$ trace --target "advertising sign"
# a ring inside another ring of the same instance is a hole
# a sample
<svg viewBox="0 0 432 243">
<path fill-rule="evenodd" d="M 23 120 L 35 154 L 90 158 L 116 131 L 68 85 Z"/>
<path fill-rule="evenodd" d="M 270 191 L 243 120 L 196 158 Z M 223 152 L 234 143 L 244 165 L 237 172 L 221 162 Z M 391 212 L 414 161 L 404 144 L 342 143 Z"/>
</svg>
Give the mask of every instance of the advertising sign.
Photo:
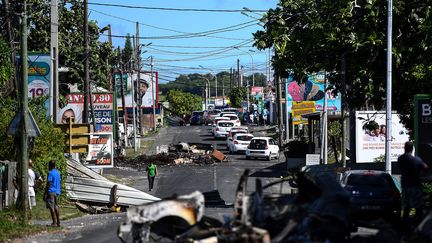
<svg viewBox="0 0 432 243">
<path fill-rule="evenodd" d="M 253 96 L 257 95 L 258 94 L 263 93 L 263 87 L 254 86 L 252 87 L 251 88 L 251 93 L 249 93 Z"/>
<path fill-rule="evenodd" d="M 98 133 L 90 135 L 90 142 L 88 146 L 88 154 L 86 158 L 86 166 L 92 168 L 109 168 L 113 167 L 113 142 L 112 133 Z"/>
<path fill-rule="evenodd" d="M 50 66 L 51 62 L 49 53 L 43 53 L 39 54 L 28 54 L 28 97 L 32 99 L 33 98 L 41 97 L 46 96 L 50 97 L 51 73 Z M 47 112 L 47 116 L 49 116 L 50 108 L 50 99 L 46 99 L 45 105 Z M 17 60 L 19 61 L 20 57 L 18 55 Z"/>
<path fill-rule="evenodd" d="M 153 107 L 153 97 L 155 97 L 155 107 L 158 108 L 158 72 L 153 72 L 153 85 L 152 80 L 151 72 L 141 72 L 139 83 L 137 77 L 137 73 L 129 74 L 124 74 L 124 86 L 123 86 L 125 98 L 125 106 L 128 108 L 132 108 L 133 103 L 135 107 L 148 108 Z M 122 109 L 121 83 L 120 77 L 119 73 L 115 75 L 117 90 L 117 107 Z M 135 86 L 141 90 L 141 97 L 138 97 L 138 93 L 135 89 L 134 96 L 136 97 L 132 97 L 132 88 Z M 139 85 L 135 85 L 138 81 Z"/>
<path fill-rule="evenodd" d="M 432 138 L 431 134 L 432 128 L 432 95 L 416 95 L 414 98 L 414 128 L 416 155 L 422 158 L 425 162 L 429 164 L 429 168 L 431 168 L 432 162 Z"/>
<path fill-rule="evenodd" d="M 384 111 L 356 111 L 356 118 L 355 126 L 356 132 L 355 134 L 356 138 L 356 163 L 368 162 L 372 162 L 379 157 L 385 155 L 386 123 L 386 116 Z M 391 140 L 391 161 L 397 161 L 398 156 L 404 153 L 404 146 L 405 142 L 409 141 L 409 136 L 408 132 L 401 123 L 398 114 L 392 114 Z"/>
<path fill-rule="evenodd" d="M 95 132 L 112 132 L 113 130 L 114 115 L 113 112 L 113 94 L 109 93 L 104 94 L 93 94 L 93 105 L 95 116 L 95 121 L 96 125 Z M 75 123 L 83 123 L 82 118 L 84 98 L 84 94 L 68 94 L 66 97 L 68 104 L 63 108 L 62 108 L 58 114 L 58 120 L 63 124 L 67 123 L 67 118 L 72 117 L 74 118 Z M 92 121 L 91 111 L 89 117 L 90 121 L 88 122 L 91 123 Z"/>
<path fill-rule="evenodd" d="M 303 118 L 302 119 L 302 115 L 312 113 L 316 111 L 316 106 L 314 101 L 301 101 L 299 102 L 293 101 L 291 105 L 292 105 L 292 109 L 293 123 L 295 125 L 308 123 L 307 119 Z"/>
<path fill-rule="evenodd" d="M 316 111 L 322 111 L 324 106 L 324 96 L 327 95 L 328 101 L 328 111 L 340 111 L 341 107 L 341 99 L 340 95 L 334 96 L 331 90 L 325 91 L 324 86 L 324 72 L 320 72 L 313 75 L 309 75 L 306 83 L 302 84 L 299 83 L 290 76 L 287 80 L 288 84 L 288 101 L 315 101 Z M 288 102 L 288 111 L 291 112 L 292 106 L 292 102 Z"/>
</svg>

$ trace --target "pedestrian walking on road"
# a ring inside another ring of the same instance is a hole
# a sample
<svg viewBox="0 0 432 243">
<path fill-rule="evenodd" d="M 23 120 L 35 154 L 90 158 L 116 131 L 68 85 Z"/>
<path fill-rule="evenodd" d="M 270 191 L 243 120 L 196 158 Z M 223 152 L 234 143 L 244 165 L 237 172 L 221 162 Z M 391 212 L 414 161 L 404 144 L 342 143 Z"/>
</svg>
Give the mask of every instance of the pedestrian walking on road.
<svg viewBox="0 0 432 243">
<path fill-rule="evenodd" d="M 56 168 L 56 161 L 52 160 L 50 160 L 48 166 L 49 166 L 49 170 L 47 178 L 47 182 L 46 189 L 44 197 L 44 201 L 46 202 L 46 206 L 50 211 L 53 223 L 49 226 L 55 226 L 59 227 L 60 225 L 60 216 L 58 204 L 57 199 L 61 192 L 61 178 L 60 173 Z"/>
<path fill-rule="evenodd" d="M 423 216 L 423 212 L 425 204 L 423 192 L 422 190 L 421 175 L 428 167 L 426 163 L 420 158 L 412 155 L 413 149 L 413 142 L 405 142 L 405 153 L 398 158 L 398 162 L 401 173 L 402 197 L 402 208 L 403 212 L 402 219 L 402 225 L 406 226 L 410 225 L 408 221 L 410 210 L 415 207 L 415 223 L 419 223 Z"/>
<path fill-rule="evenodd" d="M 149 186 L 149 190 L 150 192 L 153 188 L 155 178 L 158 174 L 157 167 L 153 162 L 150 162 L 146 169 L 147 173 L 148 180 Z"/>
</svg>

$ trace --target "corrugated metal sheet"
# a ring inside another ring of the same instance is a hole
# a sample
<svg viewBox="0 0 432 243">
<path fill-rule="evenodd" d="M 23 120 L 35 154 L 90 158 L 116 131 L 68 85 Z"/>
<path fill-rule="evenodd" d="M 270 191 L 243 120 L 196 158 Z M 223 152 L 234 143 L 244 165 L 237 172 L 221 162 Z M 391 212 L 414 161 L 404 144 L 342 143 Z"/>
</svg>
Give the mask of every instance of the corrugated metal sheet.
<svg viewBox="0 0 432 243">
<path fill-rule="evenodd" d="M 68 158 L 67 165 L 68 176 L 66 180 L 66 191 L 69 198 L 75 200 L 90 202 L 104 203 L 108 204 L 111 203 L 111 189 L 117 184 L 117 205 L 134 206 L 141 205 L 161 200 L 160 199 L 131 187 L 112 182 L 78 162 Z"/>
</svg>

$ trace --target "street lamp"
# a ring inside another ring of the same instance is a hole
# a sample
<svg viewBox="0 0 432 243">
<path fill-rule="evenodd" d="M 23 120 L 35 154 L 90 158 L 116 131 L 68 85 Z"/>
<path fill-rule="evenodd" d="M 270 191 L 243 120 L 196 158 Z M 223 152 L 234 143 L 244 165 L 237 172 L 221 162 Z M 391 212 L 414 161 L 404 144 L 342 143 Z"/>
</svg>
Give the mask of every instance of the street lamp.
<svg viewBox="0 0 432 243">
<path fill-rule="evenodd" d="M 254 61 L 253 57 L 250 53 L 250 52 L 254 52 L 253 50 L 245 51 L 242 50 L 238 47 L 233 47 L 236 49 L 242 52 L 246 53 L 251 57 L 252 63 L 252 86 L 255 86 L 254 73 L 255 73 L 254 70 Z"/>
<path fill-rule="evenodd" d="M 212 73 L 215 78 L 215 107 L 216 105 L 216 100 L 218 95 L 217 90 L 218 89 L 217 86 L 217 76 L 215 72 L 211 69 L 205 67 L 201 65 L 199 65 L 200 68 L 208 70 Z M 224 83 L 222 83 L 223 85 L 223 106 L 224 104 Z"/>
</svg>

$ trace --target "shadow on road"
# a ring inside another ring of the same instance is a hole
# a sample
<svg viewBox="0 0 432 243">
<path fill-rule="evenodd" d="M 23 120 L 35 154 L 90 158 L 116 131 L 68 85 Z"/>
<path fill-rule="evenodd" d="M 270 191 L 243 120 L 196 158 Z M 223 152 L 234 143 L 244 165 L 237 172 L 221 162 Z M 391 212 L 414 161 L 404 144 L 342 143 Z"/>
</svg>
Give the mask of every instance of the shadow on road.
<svg viewBox="0 0 432 243">
<path fill-rule="evenodd" d="M 276 164 L 275 164 L 257 171 L 256 171 L 249 176 L 251 177 L 267 177 L 278 178 L 287 174 L 287 167 L 285 162 L 281 162 Z"/>
<path fill-rule="evenodd" d="M 218 190 L 211 190 L 213 191 L 205 192 L 203 193 L 205 200 L 205 207 L 214 208 L 232 208 L 233 206 L 232 204 L 228 204 L 222 199 L 220 194 Z"/>
</svg>

